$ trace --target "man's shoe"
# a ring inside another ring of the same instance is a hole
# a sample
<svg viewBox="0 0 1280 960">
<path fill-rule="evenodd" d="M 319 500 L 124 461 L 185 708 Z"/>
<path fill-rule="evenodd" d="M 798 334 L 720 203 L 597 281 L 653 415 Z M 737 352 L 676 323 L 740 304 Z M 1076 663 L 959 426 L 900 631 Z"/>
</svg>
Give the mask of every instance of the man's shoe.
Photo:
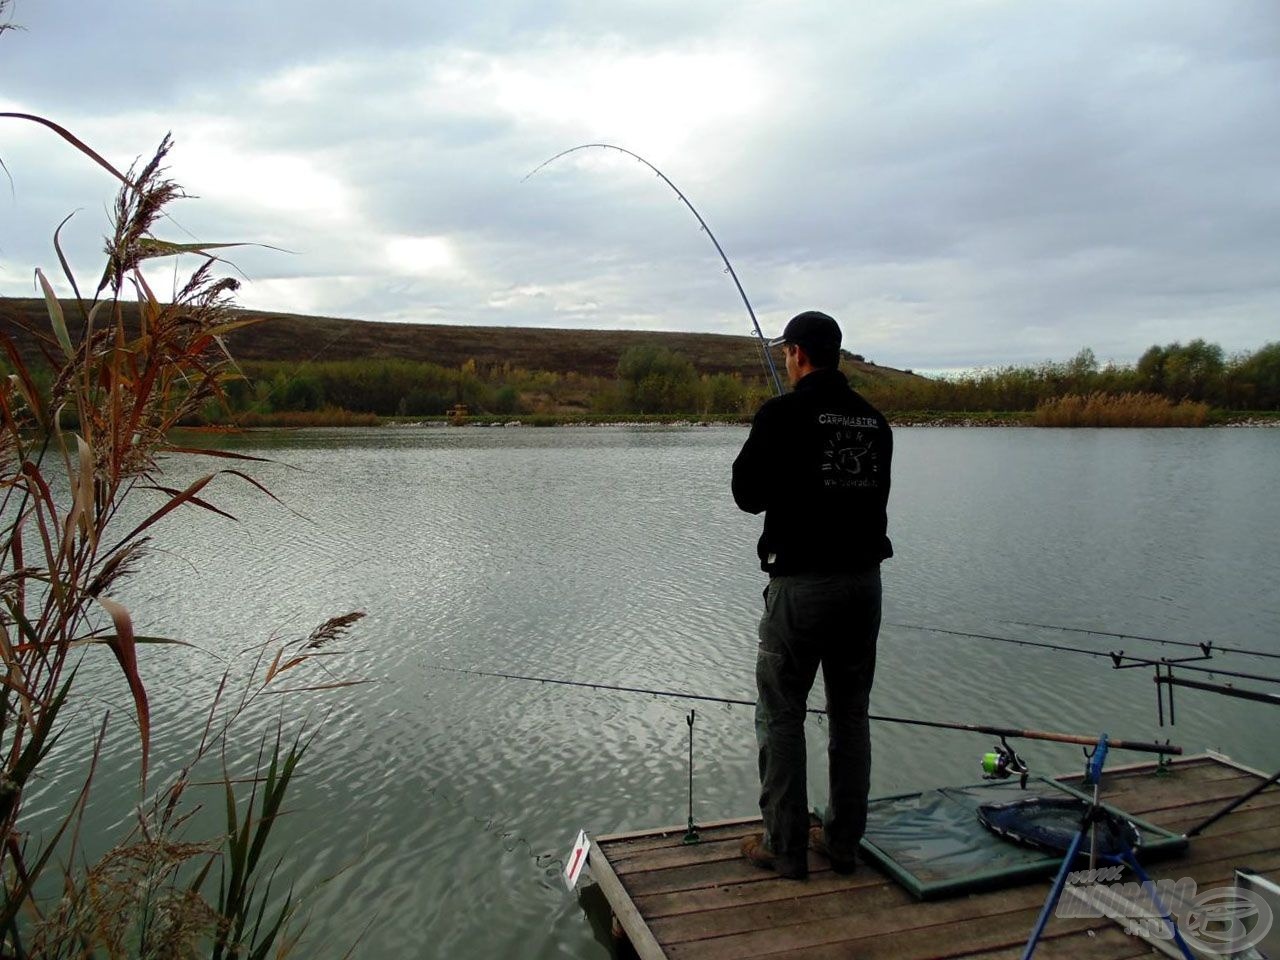
<svg viewBox="0 0 1280 960">
<path fill-rule="evenodd" d="M 810 847 L 816 852 L 826 857 L 831 863 L 833 871 L 838 874 L 850 874 L 856 870 L 856 861 L 852 858 L 839 858 L 832 856 L 825 838 L 823 826 L 811 826 L 809 833 L 809 839 Z"/>
<path fill-rule="evenodd" d="M 753 834 L 744 838 L 740 847 L 742 855 L 752 863 L 765 869 L 772 869 L 784 878 L 800 880 L 806 879 L 808 874 L 807 864 L 800 865 L 784 863 L 764 846 L 763 834 Z"/>
</svg>

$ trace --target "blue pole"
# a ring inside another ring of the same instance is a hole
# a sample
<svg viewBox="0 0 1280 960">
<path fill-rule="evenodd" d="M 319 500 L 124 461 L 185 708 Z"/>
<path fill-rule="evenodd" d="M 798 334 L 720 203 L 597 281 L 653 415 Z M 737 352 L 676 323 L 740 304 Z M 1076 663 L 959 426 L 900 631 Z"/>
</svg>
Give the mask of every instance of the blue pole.
<svg viewBox="0 0 1280 960">
<path fill-rule="evenodd" d="M 1153 904 L 1162 917 L 1168 924 L 1172 932 L 1172 936 L 1186 960 L 1197 960 L 1182 936 L 1170 909 L 1165 907 L 1158 894 L 1156 887 L 1131 851 L 1120 858 L 1132 869 L 1142 882 L 1144 888 L 1150 892 Z"/>
<path fill-rule="evenodd" d="M 1081 823 L 1061 864 L 1053 885 L 1022 954 L 1021 960 L 1030 960 L 1052 912 L 1060 897 L 1068 875 L 1082 844 L 1085 834 L 1085 822 Z M 1104 732 L 1100 736 L 1096 747 L 1086 766 L 1085 777 L 1085 784 L 1095 786 L 1094 806 L 1097 802 L 1097 789 L 1108 750 L 1108 735 Z"/>
<path fill-rule="evenodd" d="M 1052 911 L 1058 900 L 1065 885 L 1066 879 L 1078 853 L 1085 833 L 1082 828 L 1076 834 L 1062 862 L 1050 893 L 1044 905 L 1022 955 L 1021 960 L 1030 960 L 1049 919 Z"/>
</svg>

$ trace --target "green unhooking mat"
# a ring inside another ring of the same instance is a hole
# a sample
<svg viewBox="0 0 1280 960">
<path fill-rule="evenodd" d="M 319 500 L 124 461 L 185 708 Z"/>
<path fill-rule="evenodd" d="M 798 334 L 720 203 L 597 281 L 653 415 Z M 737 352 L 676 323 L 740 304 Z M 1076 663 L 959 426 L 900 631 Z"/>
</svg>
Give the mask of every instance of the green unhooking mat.
<svg viewBox="0 0 1280 960">
<path fill-rule="evenodd" d="M 873 799 L 869 805 L 868 822 L 861 848 L 864 858 L 879 864 L 918 899 L 933 899 L 1012 886 L 1057 872 L 1062 857 L 999 837 L 984 826 L 976 813 L 979 806 L 1033 796 L 1090 798 L 1076 789 L 1042 777 L 1031 777 L 1026 790 L 1021 790 L 1015 780 L 986 782 L 968 786 L 950 787 Z M 1109 810 L 1138 828 L 1142 839 L 1136 855 L 1144 862 L 1183 849 L 1186 839 L 1109 806 Z"/>
</svg>

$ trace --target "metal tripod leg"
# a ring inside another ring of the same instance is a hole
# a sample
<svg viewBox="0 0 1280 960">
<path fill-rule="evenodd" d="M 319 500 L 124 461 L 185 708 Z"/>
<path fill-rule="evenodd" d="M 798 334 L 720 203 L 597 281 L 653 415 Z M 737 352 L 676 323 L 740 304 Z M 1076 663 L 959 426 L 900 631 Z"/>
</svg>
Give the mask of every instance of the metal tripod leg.
<svg viewBox="0 0 1280 960">
<path fill-rule="evenodd" d="M 1059 869 L 1053 885 L 1022 954 L 1021 960 L 1028 960 L 1032 957 L 1039 940 L 1064 888 L 1067 876 L 1084 839 L 1084 832 L 1082 828 L 1076 833 Z"/>
<path fill-rule="evenodd" d="M 1143 889 L 1149 892 L 1153 904 L 1161 916 L 1168 923 L 1174 941 L 1188 960 L 1197 960 L 1182 936 L 1170 909 L 1166 908 L 1159 897 L 1155 884 L 1137 860 L 1131 847 L 1120 859 L 1131 868 L 1143 883 Z"/>
<path fill-rule="evenodd" d="M 1030 960 L 1065 886 L 1070 869 L 1083 844 L 1085 833 L 1083 827 L 1074 837 L 1065 857 L 1034 929 L 1024 949 L 1021 960 Z M 1151 878 L 1141 866 L 1131 848 L 1120 857 L 1104 856 L 1104 860 L 1129 866 L 1142 882 L 1160 916 L 1168 925 L 1174 941 L 1186 960 L 1197 960 L 1181 934 L 1171 912 L 1163 903 Z"/>
<path fill-rule="evenodd" d="M 1090 854 L 1090 867 L 1094 867 L 1096 852 L 1096 814 L 1100 808 L 1100 783 L 1102 771 L 1108 752 L 1108 738 L 1105 733 L 1100 736 L 1097 747 L 1086 765 L 1085 783 L 1094 786 L 1093 798 L 1064 857 L 1052 887 L 1022 954 L 1021 960 L 1030 960 L 1052 913 L 1060 898 L 1072 865 L 1080 851 L 1087 831 L 1094 837 Z M 1103 856 L 1107 862 L 1128 864 L 1146 884 L 1155 905 L 1172 930 L 1173 938 L 1187 960 L 1196 960 L 1182 937 L 1172 916 L 1163 906 L 1149 877 L 1138 863 L 1131 847 L 1121 856 Z"/>
</svg>

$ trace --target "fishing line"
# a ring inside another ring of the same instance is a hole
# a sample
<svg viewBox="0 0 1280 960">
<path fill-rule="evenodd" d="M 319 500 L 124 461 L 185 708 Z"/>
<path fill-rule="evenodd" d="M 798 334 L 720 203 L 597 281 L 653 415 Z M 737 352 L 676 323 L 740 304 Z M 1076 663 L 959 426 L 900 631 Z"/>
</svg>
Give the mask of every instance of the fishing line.
<svg viewBox="0 0 1280 960">
<path fill-rule="evenodd" d="M 1210 648 L 1215 651 L 1231 652 L 1251 656 L 1280 659 L 1280 653 L 1222 645 L 1212 641 L 1200 643 L 1159 638 L 1133 634 L 1103 631 L 1016 620 L 1000 620 L 1004 623 L 1048 629 L 1087 635 L 1125 639 L 1133 639 L 1182 647 L 1203 649 Z"/>
<path fill-rule="evenodd" d="M 526 181 L 554 161 L 579 150 L 597 148 L 614 150 L 630 156 L 650 169 L 672 189 L 697 220 L 703 231 L 707 234 L 725 265 L 747 310 L 760 345 L 765 365 L 772 381 L 776 395 L 782 395 L 783 389 L 774 361 L 751 304 L 730 261 L 719 242 L 704 219 L 680 189 L 659 169 L 641 156 L 625 148 L 609 143 L 590 143 L 578 145 L 563 151 L 542 162 L 520 181 Z"/>
<path fill-rule="evenodd" d="M 514 853 L 517 849 L 522 847 L 528 857 L 549 879 L 554 877 L 565 867 L 564 860 L 553 854 L 536 852 L 527 838 L 511 829 L 507 829 L 504 821 L 495 815 L 481 815 L 472 812 L 463 799 L 456 796 L 438 784 L 424 787 L 426 793 L 433 798 L 443 800 L 479 825 L 482 831 L 496 837 L 507 853 Z"/>
</svg>

